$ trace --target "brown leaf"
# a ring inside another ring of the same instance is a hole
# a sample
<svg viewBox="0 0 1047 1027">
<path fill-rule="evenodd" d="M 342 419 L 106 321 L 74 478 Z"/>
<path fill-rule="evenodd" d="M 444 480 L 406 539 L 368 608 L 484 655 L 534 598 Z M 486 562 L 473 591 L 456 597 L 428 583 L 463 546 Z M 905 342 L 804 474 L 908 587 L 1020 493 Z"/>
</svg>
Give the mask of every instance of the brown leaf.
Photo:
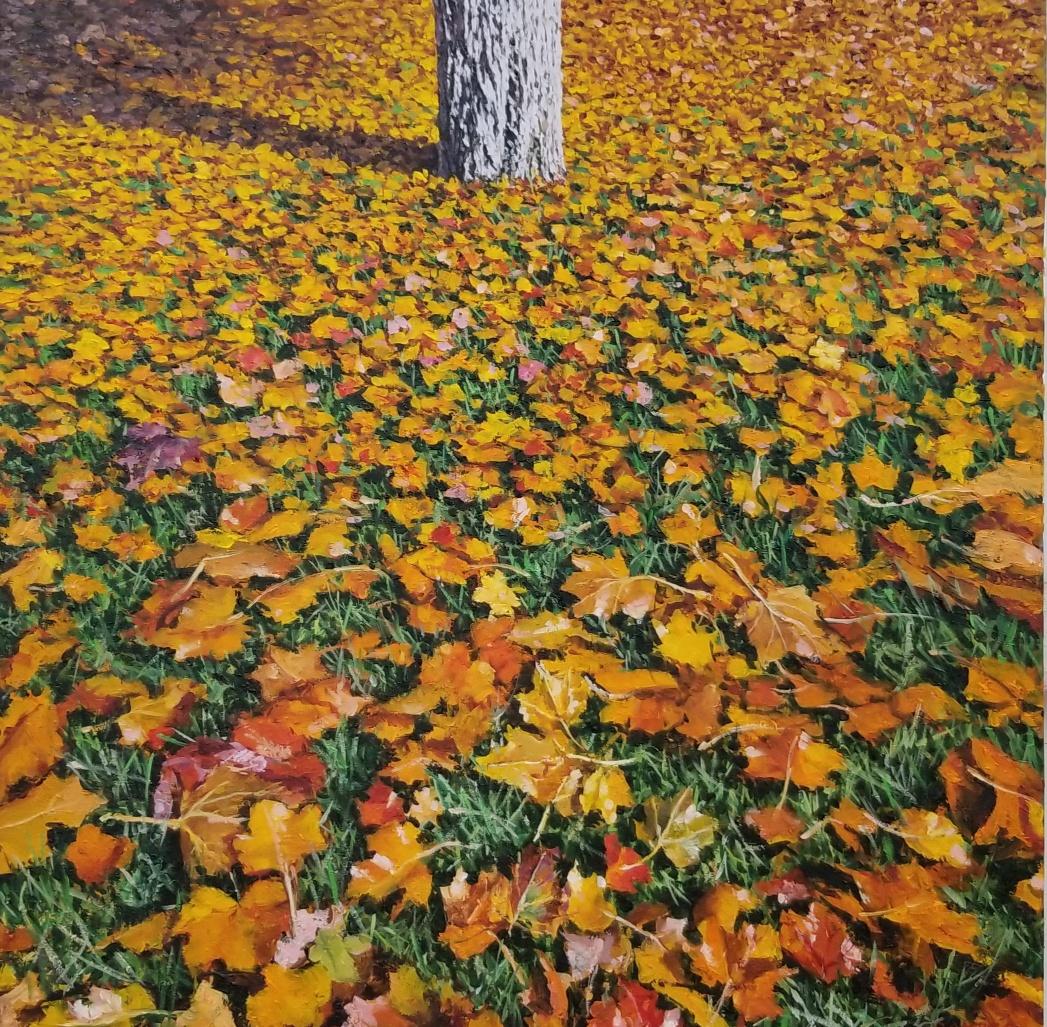
<svg viewBox="0 0 1047 1027">
<path fill-rule="evenodd" d="M 819 608 L 802 585 L 785 587 L 775 586 L 743 607 L 738 614 L 738 621 L 746 627 L 750 642 L 756 650 L 758 659 L 765 664 L 780 660 L 788 654 L 794 654 L 808 660 L 820 660 L 834 653 L 837 647 L 820 622 Z"/>
<path fill-rule="evenodd" d="M 632 578 L 621 553 L 616 551 L 612 557 L 573 555 L 572 561 L 577 569 L 564 583 L 563 589 L 579 598 L 571 610 L 577 616 L 590 615 L 602 620 L 621 612 L 636 620 L 642 619 L 651 610 L 656 598 L 655 582 L 647 578 Z"/>
</svg>

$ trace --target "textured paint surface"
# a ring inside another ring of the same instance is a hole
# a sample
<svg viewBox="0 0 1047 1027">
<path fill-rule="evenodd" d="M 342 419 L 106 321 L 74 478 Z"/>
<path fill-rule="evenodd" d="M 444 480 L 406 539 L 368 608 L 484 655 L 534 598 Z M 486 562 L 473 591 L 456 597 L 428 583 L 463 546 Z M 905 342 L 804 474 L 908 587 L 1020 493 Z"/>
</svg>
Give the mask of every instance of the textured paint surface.
<svg viewBox="0 0 1047 1027">
<path fill-rule="evenodd" d="M 1043 37 L 1034 0 L 924 0 L 908 3 L 759 0 L 567 0 L 563 8 L 565 176 L 556 182 L 465 182 L 436 175 L 437 51 L 432 0 L 0 0 L 0 1027 L 1042 1027 Z"/>
</svg>

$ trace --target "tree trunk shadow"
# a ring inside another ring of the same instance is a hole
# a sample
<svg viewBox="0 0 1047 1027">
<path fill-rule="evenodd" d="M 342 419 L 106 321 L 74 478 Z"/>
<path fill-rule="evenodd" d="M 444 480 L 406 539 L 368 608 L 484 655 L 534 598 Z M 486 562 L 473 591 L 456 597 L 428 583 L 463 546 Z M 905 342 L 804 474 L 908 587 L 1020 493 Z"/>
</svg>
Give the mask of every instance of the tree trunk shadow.
<svg viewBox="0 0 1047 1027">
<path fill-rule="evenodd" d="M 215 103 L 169 95 L 153 87 L 148 80 L 155 75 L 202 74 L 212 79 L 232 63 L 227 47 L 234 41 L 240 48 L 235 56 L 242 61 L 245 34 L 239 31 L 236 12 L 218 0 L 0 0 L 0 114 L 40 124 L 55 120 L 78 124 L 88 115 L 105 125 L 131 130 L 149 128 L 170 134 L 250 147 L 264 144 L 298 157 L 336 158 L 353 167 L 369 165 L 410 172 L 435 167 L 436 148 L 431 144 L 360 131 L 332 131 L 293 125 L 285 119 Z M 282 3 L 267 9 L 266 17 L 308 12 L 292 4 Z M 128 44 L 132 37 L 161 51 L 160 57 L 146 57 Z M 271 59 L 260 46 L 257 59 Z"/>
</svg>

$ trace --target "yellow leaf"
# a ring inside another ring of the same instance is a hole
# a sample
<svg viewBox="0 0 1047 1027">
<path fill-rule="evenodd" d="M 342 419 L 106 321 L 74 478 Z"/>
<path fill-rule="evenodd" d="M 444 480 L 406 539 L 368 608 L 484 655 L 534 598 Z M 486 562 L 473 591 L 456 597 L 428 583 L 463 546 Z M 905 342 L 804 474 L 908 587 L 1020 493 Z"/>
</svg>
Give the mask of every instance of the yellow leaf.
<svg viewBox="0 0 1047 1027">
<path fill-rule="evenodd" d="M 659 652 L 673 662 L 700 669 L 708 665 L 712 660 L 714 650 L 721 648 L 719 635 L 715 630 L 697 626 L 693 620 L 682 611 L 676 610 L 667 625 L 655 622 L 655 630 L 659 637 Z"/>
<path fill-rule="evenodd" d="M 504 573 L 500 569 L 482 575 L 479 586 L 473 591 L 472 598 L 474 602 L 489 605 L 490 613 L 492 617 L 511 616 L 514 610 L 521 605 L 521 600 L 509 585 Z"/>
<path fill-rule="evenodd" d="M 892 827 L 892 832 L 898 834 L 910 848 L 927 858 L 961 868 L 970 867 L 971 859 L 967 844 L 956 826 L 948 817 L 935 812 L 919 809 L 905 809 Z"/>
<path fill-rule="evenodd" d="M 714 818 L 700 812 L 694 804 L 692 790 L 685 788 L 674 799 L 663 799 L 654 795 L 644 804 L 646 837 L 654 852 L 662 851 L 677 868 L 691 867 L 699 859 L 701 850 L 713 842 L 718 824 Z"/>
<path fill-rule="evenodd" d="M 224 994 L 213 987 L 209 981 L 204 979 L 197 986 L 189 1008 L 176 1017 L 174 1027 L 235 1027 L 235 1022 Z"/>
<path fill-rule="evenodd" d="M 22 780 L 39 778 L 51 768 L 63 752 L 64 746 L 60 733 L 59 716 L 47 690 L 37 695 L 14 696 L 0 720 L 0 801 L 5 799 L 11 788 Z"/>
<path fill-rule="evenodd" d="M 627 779 L 619 767 L 598 767 L 586 780 L 580 796 L 580 806 L 585 813 L 598 812 L 607 824 L 613 824 L 617 818 L 617 812 L 619 808 L 632 806 L 635 802 Z"/>
<path fill-rule="evenodd" d="M 248 835 L 237 839 L 234 844 L 243 868 L 248 874 L 261 874 L 271 870 L 284 873 L 294 868 L 305 856 L 325 849 L 327 843 L 320 826 L 322 811 L 318 805 L 310 804 L 295 812 L 280 802 L 266 799 L 253 804 L 248 823 Z"/>
<path fill-rule="evenodd" d="M 46 858 L 51 852 L 48 842 L 48 828 L 53 825 L 78 828 L 87 815 L 103 804 L 103 799 L 85 790 L 76 776 L 60 778 L 53 774 L 23 796 L 0 807 L 0 874 L 7 874 L 25 864 Z"/>
<path fill-rule="evenodd" d="M 54 583 L 55 571 L 63 565 L 63 557 L 57 552 L 46 549 L 35 549 L 28 552 L 12 567 L 0 574 L 0 587 L 9 587 L 16 610 L 23 612 L 28 610 L 36 597 L 33 590 L 35 586 L 46 586 Z"/>
<path fill-rule="evenodd" d="M 575 865 L 568 874 L 567 881 L 568 896 L 567 915 L 571 922 L 584 931 L 592 933 L 602 933 L 615 922 L 617 911 L 607 898 L 606 883 L 603 878 L 596 875 L 583 876 Z"/>
<path fill-rule="evenodd" d="M 738 621 L 746 627 L 749 639 L 762 663 L 770 663 L 781 659 L 791 653 L 806 659 L 817 660 L 833 652 L 834 644 L 821 625 L 819 609 L 802 585 L 788 586 L 773 586 L 761 597 L 745 605 L 738 615 Z"/>
<path fill-rule="evenodd" d="M 614 669 L 599 669 L 594 671 L 593 677 L 597 685 L 605 692 L 615 697 L 627 696 L 640 692 L 677 689 L 677 682 L 673 675 L 663 671 Z"/>
<path fill-rule="evenodd" d="M 400 890 L 404 890 L 405 900 L 421 905 L 427 904 L 432 888 L 432 877 L 424 861 L 430 852 L 419 841 L 420 829 L 410 822 L 385 825 L 368 837 L 368 846 L 375 855 L 351 867 L 348 898 L 368 896 L 379 901 Z"/>
<path fill-rule="evenodd" d="M 273 963 L 263 970 L 264 985 L 260 991 L 248 997 L 246 1005 L 247 1017 L 250 1027 L 312 1027 L 325 1021 L 330 1010 L 332 983 L 325 969 L 317 964 L 297 971 Z"/>
<path fill-rule="evenodd" d="M 413 1017 L 421 1017 L 431 1011 L 432 1005 L 426 995 L 426 987 L 415 969 L 409 966 L 402 966 L 389 974 L 389 997 L 393 1008 L 404 1016 Z"/>
</svg>

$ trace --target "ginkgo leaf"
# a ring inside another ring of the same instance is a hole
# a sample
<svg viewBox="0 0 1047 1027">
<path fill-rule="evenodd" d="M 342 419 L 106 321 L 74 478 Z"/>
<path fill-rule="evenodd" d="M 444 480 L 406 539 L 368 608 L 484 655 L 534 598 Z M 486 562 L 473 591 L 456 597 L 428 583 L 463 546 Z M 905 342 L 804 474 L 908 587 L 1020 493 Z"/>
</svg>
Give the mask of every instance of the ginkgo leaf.
<svg viewBox="0 0 1047 1027">
<path fill-rule="evenodd" d="M 47 857 L 51 851 L 48 844 L 48 829 L 52 826 L 78 827 L 86 816 L 103 804 L 103 799 L 87 791 L 76 776 L 62 778 L 52 774 L 21 797 L 10 801 L 0 807 L 0 874 L 7 874 L 21 866 Z"/>
</svg>

